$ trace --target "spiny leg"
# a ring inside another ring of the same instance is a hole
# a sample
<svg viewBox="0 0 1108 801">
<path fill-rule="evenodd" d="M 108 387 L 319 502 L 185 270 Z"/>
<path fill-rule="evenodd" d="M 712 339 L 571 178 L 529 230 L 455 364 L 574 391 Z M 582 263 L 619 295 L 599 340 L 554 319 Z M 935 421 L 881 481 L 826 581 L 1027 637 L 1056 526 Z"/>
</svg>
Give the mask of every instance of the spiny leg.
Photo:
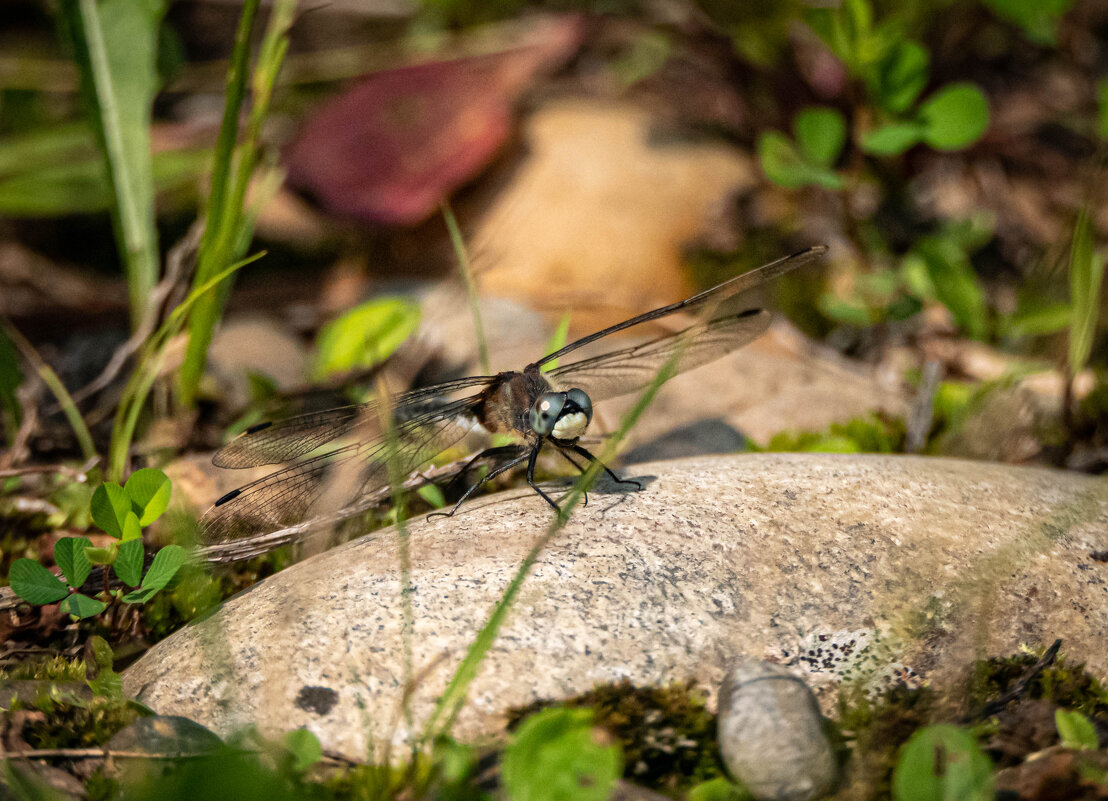
<svg viewBox="0 0 1108 801">
<path fill-rule="evenodd" d="M 466 500 L 481 487 L 490 480 L 519 464 L 529 455 L 525 453 L 511 460 L 496 468 L 479 481 L 472 485 L 462 496 L 449 512 L 436 511 L 427 515 L 428 519 L 435 516 L 443 516 L 452 517 L 461 505 Z"/>
<path fill-rule="evenodd" d="M 518 444 L 507 445 L 487 448 L 470 458 L 458 473 L 448 482 L 447 487 L 450 488 L 462 482 L 470 469 L 478 462 L 484 459 L 489 459 L 512 455 L 513 456 L 522 454 L 523 450 L 522 446 Z"/>
<path fill-rule="evenodd" d="M 539 453 L 541 449 L 542 441 L 536 444 L 531 452 L 529 457 L 526 477 L 528 485 L 536 492 L 559 514 L 561 514 L 561 509 L 548 495 L 539 488 L 534 479 L 534 473 Z"/>
<path fill-rule="evenodd" d="M 585 468 L 580 465 L 573 459 L 569 455 L 562 447 L 556 445 L 555 447 L 560 455 L 568 461 L 582 474 L 584 474 L 587 468 Z M 587 491 L 583 490 L 583 506 L 587 506 L 588 502 L 588 495 Z"/>
<path fill-rule="evenodd" d="M 644 489 L 642 485 L 639 481 L 632 479 L 622 479 L 602 462 L 596 457 L 583 447 L 578 445 L 571 446 L 574 451 L 588 459 L 590 463 L 600 463 L 604 470 L 610 478 L 619 484 L 634 484 L 640 490 Z"/>
</svg>

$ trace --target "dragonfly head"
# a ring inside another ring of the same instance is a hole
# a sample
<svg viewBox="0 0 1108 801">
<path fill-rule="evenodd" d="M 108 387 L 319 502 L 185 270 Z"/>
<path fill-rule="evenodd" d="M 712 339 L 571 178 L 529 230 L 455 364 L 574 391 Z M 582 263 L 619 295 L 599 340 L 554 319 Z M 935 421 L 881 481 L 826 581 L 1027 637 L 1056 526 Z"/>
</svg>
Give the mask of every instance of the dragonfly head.
<svg viewBox="0 0 1108 801">
<path fill-rule="evenodd" d="M 531 408 L 529 415 L 529 422 L 532 429 L 542 437 L 550 437 L 557 440 L 575 440 L 583 435 L 592 418 L 592 402 L 582 389 L 574 388 L 566 392 L 547 392 L 540 395 Z"/>
</svg>

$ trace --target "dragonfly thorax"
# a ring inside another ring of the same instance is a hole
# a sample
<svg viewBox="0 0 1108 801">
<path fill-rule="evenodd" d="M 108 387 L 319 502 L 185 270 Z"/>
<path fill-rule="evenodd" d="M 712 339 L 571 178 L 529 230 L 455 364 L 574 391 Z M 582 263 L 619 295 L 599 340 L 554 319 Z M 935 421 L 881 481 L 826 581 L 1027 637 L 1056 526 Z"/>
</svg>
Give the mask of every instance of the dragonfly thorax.
<svg viewBox="0 0 1108 801">
<path fill-rule="evenodd" d="M 529 424 L 536 433 L 543 437 L 550 437 L 556 440 L 573 441 L 583 435 L 592 418 L 592 404 L 587 394 L 581 389 L 575 388 L 565 392 L 546 392 L 541 394 L 532 406 L 529 413 Z"/>
</svg>

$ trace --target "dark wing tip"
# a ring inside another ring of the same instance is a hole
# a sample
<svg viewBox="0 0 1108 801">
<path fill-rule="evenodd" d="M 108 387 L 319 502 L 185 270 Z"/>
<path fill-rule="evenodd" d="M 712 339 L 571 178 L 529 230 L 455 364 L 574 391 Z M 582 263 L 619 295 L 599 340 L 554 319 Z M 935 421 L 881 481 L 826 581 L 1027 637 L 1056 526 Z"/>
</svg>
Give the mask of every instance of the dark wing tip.
<svg viewBox="0 0 1108 801">
<path fill-rule="evenodd" d="M 242 491 L 242 488 L 238 488 L 227 493 L 216 501 L 212 506 L 218 507 L 232 500 L 240 495 Z"/>
<path fill-rule="evenodd" d="M 273 425 L 273 421 L 268 421 L 261 423 L 248 427 L 243 434 L 251 434 L 267 429 Z"/>
</svg>

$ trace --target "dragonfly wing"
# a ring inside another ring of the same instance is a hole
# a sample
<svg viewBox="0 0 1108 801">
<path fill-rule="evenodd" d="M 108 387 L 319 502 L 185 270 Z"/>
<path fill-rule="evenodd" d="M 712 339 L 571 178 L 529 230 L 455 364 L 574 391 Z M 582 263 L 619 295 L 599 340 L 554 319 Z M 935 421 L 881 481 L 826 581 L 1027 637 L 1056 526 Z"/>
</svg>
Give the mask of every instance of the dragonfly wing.
<svg viewBox="0 0 1108 801">
<path fill-rule="evenodd" d="M 548 355 L 528 367 L 539 368 L 584 346 L 617 332 L 679 312 L 700 315 L 704 319 L 719 319 L 742 311 L 740 296 L 777 278 L 827 253 L 827 246 L 815 246 L 775 261 L 736 277 L 684 300 L 652 310 L 577 340 Z"/>
<path fill-rule="evenodd" d="M 641 390 L 655 380 L 661 370 L 672 361 L 674 374 L 709 363 L 761 336 L 768 328 L 773 315 L 763 309 L 752 309 L 738 314 L 715 319 L 707 323 L 694 325 L 680 332 L 655 339 L 649 342 L 561 366 L 544 374 L 553 385 L 565 391 L 576 386 L 585 391 L 594 402 Z"/>
<path fill-rule="evenodd" d="M 360 429 L 359 438 L 364 440 L 379 436 L 381 417 L 379 403 L 370 402 L 300 415 L 273 423 L 264 423 L 251 428 L 215 453 L 212 461 L 216 466 L 226 468 L 244 468 L 288 462 L 305 455 L 327 443 Z M 393 406 L 395 419 L 402 421 L 418 416 L 449 392 L 488 384 L 492 379 L 488 377 L 470 377 L 404 393 L 396 397 Z"/>
<path fill-rule="evenodd" d="M 221 498 L 203 517 L 201 538 L 204 544 L 222 543 L 262 534 L 318 516 L 341 516 L 341 510 L 348 507 L 358 511 L 357 502 L 377 493 L 386 498 L 390 485 L 389 459 L 393 465 L 393 477 L 400 481 L 439 453 L 459 441 L 477 425 L 474 410 L 482 395 L 475 395 L 464 399 L 437 404 L 434 408 L 396 423 L 393 437 L 380 436 L 341 447 L 328 453 L 306 459 L 244 486 Z"/>
</svg>

